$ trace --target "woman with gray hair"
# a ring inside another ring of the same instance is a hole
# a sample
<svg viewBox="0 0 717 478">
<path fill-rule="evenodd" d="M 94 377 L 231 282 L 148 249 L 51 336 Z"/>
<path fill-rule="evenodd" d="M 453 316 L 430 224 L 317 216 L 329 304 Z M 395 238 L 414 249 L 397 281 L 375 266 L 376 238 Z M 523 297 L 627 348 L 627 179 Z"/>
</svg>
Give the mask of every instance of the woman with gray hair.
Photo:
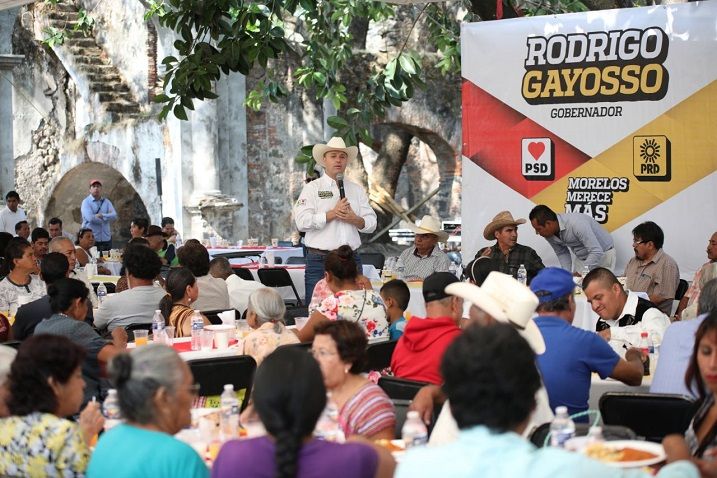
<svg viewBox="0 0 717 478">
<path fill-rule="evenodd" d="M 283 299 L 276 290 L 268 288 L 263 288 L 255 291 L 249 296 L 247 311 L 247 323 L 255 330 L 246 337 L 244 343 L 244 354 L 253 356 L 259 366 L 263 359 L 281 345 L 291 344 L 299 342 L 298 336 L 285 327 L 284 316 L 286 309 Z"/>
<path fill-rule="evenodd" d="M 131 353 L 116 355 L 109 364 L 109 374 L 118 394 L 120 411 L 125 423 L 113 428 L 102 436 L 92 456 L 87 472 L 87 478 L 112 476 L 116 478 L 133 477 L 171 478 L 182 477 L 208 477 L 209 473 L 202 459 L 192 447 L 172 436 L 191 423 L 190 407 L 197 391 L 190 369 L 173 349 L 160 344 L 151 344 L 134 349 Z"/>
</svg>

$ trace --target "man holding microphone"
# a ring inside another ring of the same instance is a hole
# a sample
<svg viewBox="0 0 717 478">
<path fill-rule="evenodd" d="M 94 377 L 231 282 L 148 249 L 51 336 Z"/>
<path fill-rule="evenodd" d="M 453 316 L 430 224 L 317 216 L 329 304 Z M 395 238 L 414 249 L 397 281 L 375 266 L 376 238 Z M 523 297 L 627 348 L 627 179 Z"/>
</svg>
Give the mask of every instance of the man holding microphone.
<svg viewBox="0 0 717 478">
<path fill-rule="evenodd" d="M 375 230 L 377 222 L 376 214 L 369 204 L 367 195 L 360 185 L 343 178 L 348 162 L 357 158 L 358 148 L 354 146 L 346 147 L 343 138 L 333 137 L 325 144 L 315 144 L 312 153 L 315 161 L 324 168 L 325 175 L 305 185 L 294 208 L 294 217 L 298 230 L 306 233 L 304 241 L 306 246 L 305 301 L 310 301 L 314 287 L 319 280 L 324 277 L 324 263 L 326 255 L 331 251 L 343 245 L 349 245 L 355 252 L 361 244 L 359 233 L 370 233 Z M 358 255 L 354 257 L 360 266 Z"/>
</svg>

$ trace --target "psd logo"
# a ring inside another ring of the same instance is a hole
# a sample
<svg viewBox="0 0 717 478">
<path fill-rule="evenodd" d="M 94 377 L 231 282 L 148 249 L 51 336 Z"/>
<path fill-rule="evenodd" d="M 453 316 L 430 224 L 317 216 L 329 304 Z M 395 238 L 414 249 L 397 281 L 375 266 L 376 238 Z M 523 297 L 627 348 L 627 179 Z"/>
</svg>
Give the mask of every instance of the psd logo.
<svg viewBox="0 0 717 478">
<path fill-rule="evenodd" d="M 662 135 L 654 136 L 637 136 L 633 137 L 633 175 L 640 181 L 671 181 L 671 144 L 668 138 Z"/>
<path fill-rule="evenodd" d="M 522 174 L 526 180 L 554 180 L 554 152 L 553 143 L 550 138 L 522 138 L 521 155 Z"/>
</svg>

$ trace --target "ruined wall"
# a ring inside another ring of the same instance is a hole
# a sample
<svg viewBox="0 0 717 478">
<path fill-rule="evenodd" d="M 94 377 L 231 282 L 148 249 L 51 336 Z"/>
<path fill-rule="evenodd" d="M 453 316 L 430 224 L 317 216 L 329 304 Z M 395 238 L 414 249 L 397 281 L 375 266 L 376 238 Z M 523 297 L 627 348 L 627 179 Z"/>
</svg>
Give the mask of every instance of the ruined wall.
<svg viewBox="0 0 717 478">
<path fill-rule="evenodd" d="M 146 103 L 148 99 L 148 67 L 147 56 L 148 32 L 144 18 L 145 9 L 141 2 L 136 0 L 79 0 L 78 5 L 84 8 L 95 20 L 97 26 L 94 30 L 94 37 L 120 71 L 134 95 L 140 103 Z"/>
</svg>

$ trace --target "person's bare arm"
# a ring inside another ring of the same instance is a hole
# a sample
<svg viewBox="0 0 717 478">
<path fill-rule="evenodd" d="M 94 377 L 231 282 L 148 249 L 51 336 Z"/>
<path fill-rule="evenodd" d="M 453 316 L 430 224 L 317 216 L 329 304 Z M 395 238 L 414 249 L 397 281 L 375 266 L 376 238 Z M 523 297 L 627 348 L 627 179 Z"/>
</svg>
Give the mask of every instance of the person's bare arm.
<svg viewBox="0 0 717 478">
<path fill-rule="evenodd" d="M 625 359 L 620 359 L 609 376 L 628 385 L 636 386 L 641 384 L 644 370 L 642 358 L 642 353 L 639 349 L 631 348 L 625 353 Z"/>
<path fill-rule="evenodd" d="M 430 384 L 421 388 L 414 397 L 409 407 L 409 410 L 417 411 L 421 417 L 425 424 L 429 424 L 432 419 L 435 406 L 444 403 L 446 398 L 440 386 L 432 384 Z"/>
<path fill-rule="evenodd" d="M 689 301 L 689 297 L 685 296 L 683 296 L 680 300 L 680 301 L 676 310 L 675 315 L 676 320 L 680 320 L 682 311 L 687 307 Z"/>
<path fill-rule="evenodd" d="M 293 329 L 298 338 L 300 342 L 308 342 L 313 341 L 315 333 L 315 329 L 317 326 L 329 321 L 329 319 L 317 311 L 314 311 L 309 318 L 306 324 L 300 329 Z"/>
<path fill-rule="evenodd" d="M 97 356 L 98 360 L 104 364 L 108 363 L 110 359 L 116 355 L 125 351 L 128 337 L 124 328 L 120 327 L 116 327 L 112 332 L 113 343 L 105 346 L 101 349 Z"/>
<path fill-rule="evenodd" d="M 79 416 L 79 427 L 86 444 L 91 445 L 93 438 L 103 429 L 105 420 L 100 411 L 100 403 L 91 400 L 86 406 Z"/>
</svg>

